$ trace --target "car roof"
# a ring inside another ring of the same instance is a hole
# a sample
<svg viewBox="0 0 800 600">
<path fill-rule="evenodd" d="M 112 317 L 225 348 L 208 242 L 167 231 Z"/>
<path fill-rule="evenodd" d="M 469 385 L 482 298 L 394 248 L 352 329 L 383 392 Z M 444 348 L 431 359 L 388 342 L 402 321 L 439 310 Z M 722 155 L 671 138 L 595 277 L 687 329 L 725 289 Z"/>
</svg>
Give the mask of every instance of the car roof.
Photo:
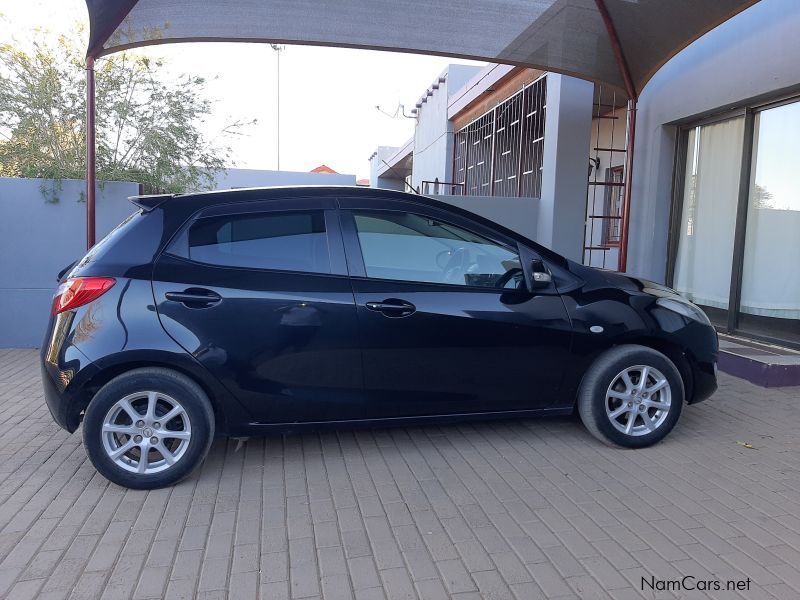
<svg viewBox="0 0 800 600">
<path fill-rule="evenodd" d="M 183 194 L 159 194 L 131 196 L 128 200 L 146 210 L 150 210 L 167 202 L 179 201 L 191 204 L 199 208 L 219 204 L 241 201 L 264 199 L 279 195 L 283 197 L 298 197 L 312 193 L 319 196 L 336 196 L 344 193 L 348 196 L 396 197 L 410 199 L 419 197 L 432 202 L 431 198 L 399 191 L 359 186 L 335 185 L 296 185 L 292 186 L 272 186 L 203 191 Z"/>
</svg>

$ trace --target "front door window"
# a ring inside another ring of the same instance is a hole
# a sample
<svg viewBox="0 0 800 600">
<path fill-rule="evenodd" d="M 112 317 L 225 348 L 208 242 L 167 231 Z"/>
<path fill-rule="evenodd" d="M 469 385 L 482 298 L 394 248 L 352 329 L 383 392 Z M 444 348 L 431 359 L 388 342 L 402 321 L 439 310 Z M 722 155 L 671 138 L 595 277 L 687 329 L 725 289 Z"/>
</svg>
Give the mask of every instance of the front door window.
<svg viewBox="0 0 800 600">
<path fill-rule="evenodd" d="M 521 264 L 517 250 L 498 243 L 454 225 L 427 217 L 410 213 L 380 212 L 355 213 L 355 222 L 367 276 L 371 278 L 477 287 L 521 287 L 523 283 Z"/>
</svg>

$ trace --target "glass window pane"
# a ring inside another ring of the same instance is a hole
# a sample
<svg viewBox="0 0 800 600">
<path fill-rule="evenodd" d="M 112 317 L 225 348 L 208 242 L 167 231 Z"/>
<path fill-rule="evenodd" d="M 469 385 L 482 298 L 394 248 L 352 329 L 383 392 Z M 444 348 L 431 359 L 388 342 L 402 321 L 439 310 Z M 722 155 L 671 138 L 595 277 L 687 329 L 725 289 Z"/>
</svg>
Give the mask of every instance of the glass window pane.
<svg viewBox="0 0 800 600">
<path fill-rule="evenodd" d="M 708 308 L 709 316 L 720 325 L 725 322 L 729 299 L 732 258 L 741 163 L 744 123 L 743 116 L 696 128 L 689 132 L 679 241 L 675 267 L 674 288 L 694 302 Z"/>
<path fill-rule="evenodd" d="M 354 215 L 367 275 L 372 278 L 487 287 L 519 287 L 524 284 L 520 267 L 520 260 L 516 251 L 458 227 L 418 215 L 405 213 L 364 213 Z"/>
<path fill-rule="evenodd" d="M 800 178 L 797 173 L 800 162 L 800 103 L 793 103 L 756 113 L 755 117 L 752 172 L 747 221 L 739 328 L 770 337 L 800 341 L 800 269 L 797 265 L 800 254 Z"/>
<path fill-rule="evenodd" d="M 330 273 L 330 264 L 323 212 L 310 212 L 281 213 L 267 214 L 261 213 L 224 216 L 200 219 L 191 226 L 188 237 L 189 259 L 200 262 L 225 266 L 322 273 Z"/>
</svg>

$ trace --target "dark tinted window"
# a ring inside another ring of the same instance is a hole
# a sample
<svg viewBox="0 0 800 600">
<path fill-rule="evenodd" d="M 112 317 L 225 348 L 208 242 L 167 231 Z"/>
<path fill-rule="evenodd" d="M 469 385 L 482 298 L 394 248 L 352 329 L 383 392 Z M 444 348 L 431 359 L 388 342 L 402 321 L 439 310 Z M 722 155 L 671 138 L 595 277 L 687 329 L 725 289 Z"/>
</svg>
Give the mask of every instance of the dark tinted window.
<svg viewBox="0 0 800 600">
<path fill-rule="evenodd" d="M 191 260 L 217 265 L 253 268 L 323 273 L 330 273 L 331 268 L 325 228 L 324 215 L 321 211 L 308 212 L 260 213 L 201 218 L 192 225 L 188 233 L 188 256 Z"/>
<path fill-rule="evenodd" d="M 373 278 L 485 287 L 517 287 L 523 282 L 518 251 L 456 226 L 417 214 L 385 212 L 367 212 L 354 215 L 367 276 Z"/>
</svg>

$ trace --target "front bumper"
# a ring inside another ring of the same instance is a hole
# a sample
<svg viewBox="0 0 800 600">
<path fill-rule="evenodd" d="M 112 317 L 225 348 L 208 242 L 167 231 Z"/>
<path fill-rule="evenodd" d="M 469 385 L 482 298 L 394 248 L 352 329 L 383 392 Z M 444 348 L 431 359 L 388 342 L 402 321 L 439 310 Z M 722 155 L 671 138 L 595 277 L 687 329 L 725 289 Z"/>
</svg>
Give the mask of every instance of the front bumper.
<svg viewBox="0 0 800 600">
<path fill-rule="evenodd" d="M 714 362 L 700 362 L 692 365 L 693 377 L 692 397 L 688 401 L 689 404 L 695 404 L 709 398 L 718 389 L 717 376 L 717 364 L 715 360 Z"/>
</svg>

